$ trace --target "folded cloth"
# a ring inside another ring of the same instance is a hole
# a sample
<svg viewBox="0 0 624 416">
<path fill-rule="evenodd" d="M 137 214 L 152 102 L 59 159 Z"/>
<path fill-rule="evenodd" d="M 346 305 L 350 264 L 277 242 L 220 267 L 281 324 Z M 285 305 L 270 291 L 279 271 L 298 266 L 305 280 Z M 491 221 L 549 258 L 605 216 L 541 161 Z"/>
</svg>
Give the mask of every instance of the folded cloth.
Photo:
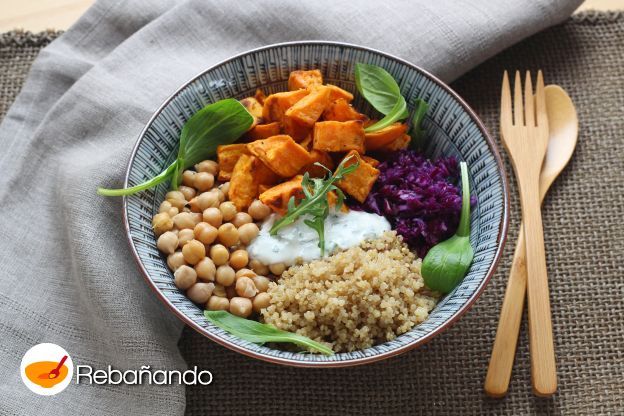
<svg viewBox="0 0 624 416">
<path fill-rule="evenodd" d="M 196 0 L 181 2 L 169 0 L 98 1 L 72 28 L 41 52 L 22 91 L 0 126 L 0 312 L 0 393 L 0 414 L 176 415 L 185 412 L 184 386 L 73 384 L 53 399 L 34 395 L 20 381 L 19 366 L 23 354 L 36 343 L 53 342 L 66 348 L 75 363 L 104 369 L 109 365 L 117 369 L 186 369 L 176 346 L 182 325 L 148 289 L 128 251 L 121 219 L 121 199 L 99 197 L 95 191 L 98 186 L 120 186 L 132 146 L 153 111 L 182 83 L 200 71 L 241 51 L 276 42 L 309 39 L 343 41 L 377 48 L 417 63 L 448 82 L 507 46 L 568 17 L 581 1 L 548 0 L 495 2 L 488 0 L 452 1 L 337 2 L 330 0 L 310 2 L 267 1 L 243 2 Z"/>
</svg>

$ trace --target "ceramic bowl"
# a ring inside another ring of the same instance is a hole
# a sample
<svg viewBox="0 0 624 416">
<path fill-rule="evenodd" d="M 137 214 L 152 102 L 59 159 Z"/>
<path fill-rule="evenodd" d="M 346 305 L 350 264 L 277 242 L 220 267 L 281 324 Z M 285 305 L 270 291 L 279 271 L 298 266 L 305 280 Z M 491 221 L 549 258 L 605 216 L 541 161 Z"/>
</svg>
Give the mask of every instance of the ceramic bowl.
<svg viewBox="0 0 624 416">
<path fill-rule="evenodd" d="M 202 308 L 192 302 L 174 285 L 173 276 L 156 246 L 156 240 L 151 228 L 151 218 L 157 211 L 169 184 L 162 184 L 156 188 L 125 198 L 123 203 L 124 219 L 131 251 L 136 258 L 145 279 L 168 308 L 187 324 L 210 339 L 231 349 L 255 358 L 288 365 L 322 367 L 348 366 L 377 361 L 412 349 L 428 341 L 458 320 L 471 306 L 482 292 L 494 272 L 504 245 L 508 221 L 508 191 L 502 163 L 495 144 L 477 116 L 463 100 L 445 84 L 429 73 L 406 61 L 382 52 L 359 46 L 338 43 L 313 41 L 285 43 L 259 48 L 233 57 L 206 70 L 179 88 L 156 112 L 143 130 L 133 151 L 126 175 L 125 186 L 132 186 L 158 174 L 175 159 L 180 131 L 186 120 L 205 105 L 228 97 L 241 98 L 252 95 L 258 87 L 269 93 L 287 90 L 288 75 L 292 70 L 319 68 L 327 81 L 355 93 L 354 66 L 356 62 L 380 65 L 391 73 L 398 82 L 411 110 L 417 98 L 424 98 L 431 106 L 423 124 L 428 136 L 427 155 L 432 158 L 452 155 L 468 163 L 472 194 L 477 196 L 478 204 L 471 212 L 471 239 L 475 255 L 470 271 L 458 287 L 439 302 L 426 321 L 391 341 L 362 350 L 330 356 L 288 352 L 254 344 L 230 335 L 208 322 L 204 317 Z M 355 106 L 372 115 L 369 106 L 356 95 Z"/>
</svg>

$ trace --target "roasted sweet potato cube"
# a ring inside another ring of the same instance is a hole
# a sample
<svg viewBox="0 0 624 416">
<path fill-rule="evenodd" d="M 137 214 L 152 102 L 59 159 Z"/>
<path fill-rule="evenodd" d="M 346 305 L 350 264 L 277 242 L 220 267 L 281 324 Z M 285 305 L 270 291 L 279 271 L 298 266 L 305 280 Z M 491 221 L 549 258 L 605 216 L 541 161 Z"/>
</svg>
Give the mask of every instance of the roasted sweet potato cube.
<svg viewBox="0 0 624 416">
<path fill-rule="evenodd" d="M 259 185 L 264 184 L 268 185 L 274 183 L 278 179 L 276 175 L 262 163 L 263 162 L 254 156 L 243 154 L 238 160 L 231 175 L 230 184 L 230 188 L 228 192 L 229 199 L 235 204 L 238 210 L 242 210 L 247 208 L 259 194 Z"/>
<path fill-rule="evenodd" d="M 334 170 L 334 164 L 332 159 L 328 153 L 323 151 L 313 149 L 310 151 L 311 163 L 303 167 L 300 173 L 303 174 L 307 171 L 311 177 L 324 177 L 328 172 L 320 166 L 314 165 L 318 162 L 330 170 Z"/>
<path fill-rule="evenodd" d="M 380 163 L 378 160 L 371 157 L 370 156 L 362 155 L 361 158 L 372 166 L 376 168 Z"/>
<path fill-rule="evenodd" d="M 254 118 L 254 120 L 250 129 L 254 127 L 258 124 L 263 122 L 262 116 L 263 112 L 263 106 L 258 102 L 256 98 L 252 97 L 248 97 L 240 100 L 240 102 Z"/>
<path fill-rule="evenodd" d="M 330 206 L 331 207 L 335 207 L 338 197 L 334 191 L 330 191 L 327 195 L 327 199 Z M 340 211 L 343 212 L 349 212 L 349 209 L 345 203 L 343 202 L 342 206 L 340 207 Z"/>
<path fill-rule="evenodd" d="M 262 105 L 264 105 L 264 101 L 266 97 L 266 96 L 262 90 L 260 89 L 256 89 L 256 91 L 254 95 L 254 98 Z"/>
<path fill-rule="evenodd" d="M 403 137 L 407 130 L 407 124 L 397 122 L 377 131 L 369 133 L 365 133 L 365 146 L 368 151 L 378 150 L 399 138 Z"/>
<path fill-rule="evenodd" d="M 408 147 L 412 137 L 407 134 L 404 134 L 404 135 L 396 138 L 395 140 L 381 148 L 378 150 L 387 151 L 395 151 L 405 149 Z"/>
<path fill-rule="evenodd" d="M 218 179 L 223 182 L 230 180 L 233 169 L 241 155 L 246 154 L 250 154 L 245 144 L 232 144 L 228 145 L 221 145 L 217 147 L 217 155 L 219 166 L 219 172 Z"/>
<path fill-rule="evenodd" d="M 314 124 L 321 116 L 329 104 L 330 88 L 323 86 L 320 86 L 311 88 L 311 92 L 296 103 L 286 111 L 285 116 L 294 120 L 305 126 L 312 127 Z"/>
<path fill-rule="evenodd" d="M 304 196 L 301 183 L 302 179 L 302 175 L 297 175 L 290 180 L 279 184 L 261 193 L 259 197 L 259 200 L 276 212 L 283 215 L 287 212 L 288 203 L 291 197 L 294 196 L 296 200 L 301 200 Z"/>
<path fill-rule="evenodd" d="M 300 145 L 310 152 L 312 149 L 312 134 L 311 130 L 306 137 L 300 142 L 299 143 Z"/>
<path fill-rule="evenodd" d="M 309 91 L 305 89 L 283 92 L 272 94 L 265 98 L 263 109 L 263 114 L 262 114 L 264 122 L 282 122 L 285 112 L 298 101 L 307 95 L 308 95 Z"/>
<path fill-rule="evenodd" d="M 259 124 L 254 127 L 247 133 L 247 137 L 252 140 L 258 140 L 265 139 L 272 136 L 279 135 L 281 128 L 279 122 L 274 122 L 266 124 Z"/>
<path fill-rule="evenodd" d="M 346 162 L 345 166 L 349 166 L 359 161 L 359 165 L 356 170 L 348 174 L 342 179 L 336 182 L 337 186 L 346 193 L 362 203 L 364 202 L 377 178 L 379 175 L 380 171 L 364 160 L 362 158 L 359 153 L 355 151 L 350 151 L 344 158 L 352 157 L 349 161 Z"/>
<path fill-rule="evenodd" d="M 323 120 L 330 121 L 339 121 L 360 120 L 364 121 L 369 118 L 365 115 L 360 113 L 353 108 L 344 98 L 340 98 L 330 103 L 327 107 L 323 114 Z"/>
<path fill-rule="evenodd" d="M 330 96 L 330 100 L 333 101 L 340 99 L 344 99 L 348 102 L 352 101 L 354 97 L 351 93 L 337 86 L 330 84 L 326 84 L 326 85 L 331 91 Z"/>
<path fill-rule="evenodd" d="M 299 70 L 293 71 L 289 74 L 288 87 L 289 90 L 292 91 L 300 89 L 304 89 L 316 85 L 323 85 L 323 78 L 321 72 L 316 69 L 314 70 Z"/>
<path fill-rule="evenodd" d="M 334 121 L 326 121 L 322 122 L 317 122 L 314 127 L 313 140 L 313 148 L 317 150 L 321 150 L 329 152 L 341 152 L 353 150 L 363 153 L 365 149 L 364 144 L 364 131 L 362 121 L 348 121 L 344 122 Z"/>
<path fill-rule="evenodd" d="M 298 144 L 289 135 L 278 135 L 262 140 L 258 140 L 247 144 L 248 151 L 261 160 L 274 172 L 278 175 L 286 178 L 291 177 L 299 172 L 302 167 L 310 163 L 310 155 L 307 150 Z"/>
<path fill-rule="evenodd" d="M 304 140 L 311 132 L 312 128 L 306 125 L 304 125 L 293 119 L 285 116 L 282 123 L 282 129 L 283 133 L 292 137 L 296 142 L 300 142 Z"/>
</svg>

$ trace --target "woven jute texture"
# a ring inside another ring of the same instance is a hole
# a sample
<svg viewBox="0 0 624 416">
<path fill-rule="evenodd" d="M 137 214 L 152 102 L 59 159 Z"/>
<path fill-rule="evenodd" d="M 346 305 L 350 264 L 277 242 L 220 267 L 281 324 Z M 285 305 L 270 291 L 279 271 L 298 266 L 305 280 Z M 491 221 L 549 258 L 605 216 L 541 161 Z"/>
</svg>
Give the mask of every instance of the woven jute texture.
<svg viewBox="0 0 624 416">
<path fill-rule="evenodd" d="M 624 268 L 621 261 L 624 247 L 624 78 L 624 13 L 585 13 L 573 17 L 565 23 L 528 39 L 490 60 L 458 80 L 453 86 L 473 106 L 496 138 L 501 75 L 504 69 L 544 69 L 546 82 L 559 84 L 568 91 L 577 106 L 580 122 L 580 137 L 574 157 L 567 168 L 551 189 L 544 205 L 543 214 L 560 390 L 552 399 L 538 399 L 531 394 L 529 356 L 526 321 L 522 325 L 510 391 L 505 399 L 489 399 L 481 392 L 517 233 L 520 213 L 512 171 L 508 169 L 512 194 L 512 211 L 509 241 L 497 273 L 473 309 L 454 326 L 423 347 L 387 361 L 357 368 L 312 370 L 281 367 L 245 357 L 214 344 L 188 328 L 184 332 L 179 345 L 189 365 L 211 370 L 215 376 L 212 386 L 187 388 L 187 415 L 388 415 L 421 414 L 443 415 L 624 414 Z M 55 35 L 50 33 L 38 35 L 7 33 L 0 38 L 0 118 L 17 94 L 33 58 Z"/>
</svg>

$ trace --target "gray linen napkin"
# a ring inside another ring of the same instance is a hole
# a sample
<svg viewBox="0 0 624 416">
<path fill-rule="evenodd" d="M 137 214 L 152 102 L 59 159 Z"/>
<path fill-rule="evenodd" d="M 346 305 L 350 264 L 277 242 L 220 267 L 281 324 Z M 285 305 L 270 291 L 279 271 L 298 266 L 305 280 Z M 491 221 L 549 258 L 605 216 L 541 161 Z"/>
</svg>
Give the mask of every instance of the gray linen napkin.
<svg viewBox="0 0 624 416">
<path fill-rule="evenodd" d="M 182 83 L 200 71 L 236 53 L 270 43 L 307 39 L 343 41 L 374 47 L 410 60 L 449 81 L 497 52 L 531 34 L 566 19 L 581 1 L 546 0 L 396 1 L 313 2 L 170 0 L 99 1 L 66 33 L 41 52 L 22 91 L 0 127 L 0 380 L 0 414 L 182 415 L 186 403 L 182 386 L 71 385 L 56 397 L 35 396 L 20 382 L 19 365 L 24 352 L 39 342 L 55 342 L 68 350 L 75 362 L 101 368 L 138 369 L 143 365 L 167 369 L 185 369 L 176 346 L 182 325 L 157 299 L 142 279 L 128 249 L 121 220 L 121 199 L 99 197 L 95 192 L 97 185 L 119 186 L 135 139 L 155 108 Z"/>
</svg>

